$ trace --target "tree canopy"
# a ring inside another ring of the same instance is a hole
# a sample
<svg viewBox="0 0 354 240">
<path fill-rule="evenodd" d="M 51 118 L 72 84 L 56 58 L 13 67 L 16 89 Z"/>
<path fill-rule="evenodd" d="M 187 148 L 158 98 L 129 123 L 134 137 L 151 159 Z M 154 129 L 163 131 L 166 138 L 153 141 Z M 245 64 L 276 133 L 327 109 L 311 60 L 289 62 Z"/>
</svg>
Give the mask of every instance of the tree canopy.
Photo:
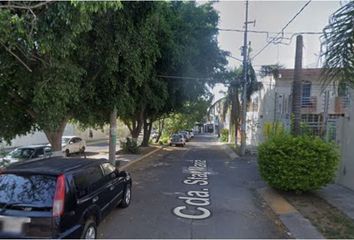
<svg viewBox="0 0 354 240">
<path fill-rule="evenodd" d="M 219 49 L 216 38 L 218 15 L 209 3 L 201 5 L 191 2 L 96 2 L 84 3 L 74 2 L 46 2 L 46 4 L 14 5 L 2 3 L 0 9 L 0 94 L 1 108 L 0 127 L 1 137 L 9 140 L 15 136 L 39 129 L 45 132 L 54 149 L 61 150 L 60 138 L 69 119 L 78 121 L 84 126 L 101 126 L 109 121 L 109 114 L 115 107 L 118 111 L 118 116 L 128 123 L 150 124 L 159 117 L 183 110 L 185 106 L 198 100 L 208 92 L 206 85 L 212 83 L 212 79 L 215 74 L 222 71 L 226 63 L 225 52 Z"/>
</svg>

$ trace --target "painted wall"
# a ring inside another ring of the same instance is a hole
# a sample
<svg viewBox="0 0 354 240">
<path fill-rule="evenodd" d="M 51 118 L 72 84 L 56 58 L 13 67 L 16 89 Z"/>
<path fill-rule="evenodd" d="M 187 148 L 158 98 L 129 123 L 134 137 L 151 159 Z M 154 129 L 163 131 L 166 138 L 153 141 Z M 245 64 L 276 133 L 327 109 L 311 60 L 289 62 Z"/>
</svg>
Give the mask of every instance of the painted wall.
<svg viewBox="0 0 354 240">
<path fill-rule="evenodd" d="M 338 170 L 337 177 L 336 181 L 341 184 L 345 186 L 354 190 L 354 130 L 354 90 L 352 90 L 350 96 L 350 100 L 351 104 L 348 112 L 345 117 L 341 118 L 337 123 L 337 143 L 341 149 L 341 162 Z"/>
<path fill-rule="evenodd" d="M 48 144 L 48 141 L 46 136 L 43 131 L 37 131 L 33 133 L 32 133 L 22 136 L 18 136 L 12 140 L 10 145 L 8 145 L 4 143 L 3 146 L 5 148 L 13 148 L 26 145 L 39 144 Z M 92 140 L 107 139 L 108 137 L 108 130 L 106 126 L 103 131 L 101 130 L 96 130 L 92 129 L 92 133 L 93 137 L 91 138 L 90 139 L 89 129 L 83 130 L 72 124 L 68 124 L 65 129 L 63 135 L 73 135 L 78 136 L 84 139 L 85 140 Z"/>
</svg>

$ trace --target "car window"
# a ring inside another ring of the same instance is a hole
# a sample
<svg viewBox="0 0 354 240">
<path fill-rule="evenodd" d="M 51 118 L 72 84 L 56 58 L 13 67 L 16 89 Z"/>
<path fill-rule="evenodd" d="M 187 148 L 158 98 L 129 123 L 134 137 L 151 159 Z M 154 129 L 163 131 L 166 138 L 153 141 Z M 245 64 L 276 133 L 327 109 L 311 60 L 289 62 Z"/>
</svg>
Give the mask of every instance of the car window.
<svg viewBox="0 0 354 240">
<path fill-rule="evenodd" d="M 38 148 L 33 156 L 32 155 L 33 158 L 42 157 L 44 156 L 44 149 L 42 148 Z"/>
<path fill-rule="evenodd" d="M 104 163 L 103 165 L 102 163 L 102 166 L 104 173 L 105 176 L 110 174 L 116 170 L 116 169 L 112 164 L 108 163 Z"/>
<path fill-rule="evenodd" d="M 62 144 L 68 144 L 71 139 L 72 138 L 64 137 L 62 139 Z"/>
<path fill-rule="evenodd" d="M 26 159 L 30 158 L 33 154 L 35 150 L 31 148 L 20 148 L 16 149 L 8 154 L 8 157 L 22 159 Z"/>
<path fill-rule="evenodd" d="M 52 148 L 50 147 L 45 147 L 44 150 L 45 155 L 47 156 L 51 156 L 52 154 Z"/>
<path fill-rule="evenodd" d="M 78 196 L 78 197 L 82 197 L 86 195 L 97 188 L 98 186 L 99 181 L 101 180 L 103 176 L 101 168 L 98 166 L 93 166 L 87 168 L 74 176 L 75 185 L 77 190 Z"/>
<path fill-rule="evenodd" d="M 30 175 L 4 174 L 0 174 L 0 204 L 13 203 L 20 203 L 24 204 L 37 205 L 43 207 L 51 207 L 52 205 L 55 190 L 56 186 L 56 178 L 52 176 L 38 175 Z"/>
</svg>

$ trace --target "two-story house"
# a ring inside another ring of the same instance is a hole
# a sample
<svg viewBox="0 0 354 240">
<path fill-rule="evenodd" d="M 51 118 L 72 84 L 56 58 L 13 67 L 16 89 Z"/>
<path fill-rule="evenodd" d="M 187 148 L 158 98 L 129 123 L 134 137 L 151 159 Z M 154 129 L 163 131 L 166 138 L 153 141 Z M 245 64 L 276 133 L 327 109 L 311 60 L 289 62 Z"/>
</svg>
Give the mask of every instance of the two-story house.
<svg viewBox="0 0 354 240">
<path fill-rule="evenodd" d="M 324 86 L 321 75 L 321 69 L 316 68 L 302 70 L 301 108 L 302 130 L 318 136 L 322 136 L 326 135 L 328 138 L 335 139 L 336 122 L 338 118 L 346 114 L 350 102 L 349 99 L 348 88 L 335 82 Z M 264 88 L 252 96 L 251 101 L 251 106 L 256 106 L 257 112 L 250 108 L 248 114 L 248 135 L 255 137 L 254 131 L 257 131 L 256 138 L 258 143 L 263 141 L 263 134 L 262 130 L 265 124 L 277 122 L 282 122 L 284 127 L 290 130 L 291 124 L 292 91 L 294 71 L 293 69 L 280 69 L 277 76 L 270 75 L 261 79 Z M 257 126 L 256 130 L 253 126 Z"/>
</svg>

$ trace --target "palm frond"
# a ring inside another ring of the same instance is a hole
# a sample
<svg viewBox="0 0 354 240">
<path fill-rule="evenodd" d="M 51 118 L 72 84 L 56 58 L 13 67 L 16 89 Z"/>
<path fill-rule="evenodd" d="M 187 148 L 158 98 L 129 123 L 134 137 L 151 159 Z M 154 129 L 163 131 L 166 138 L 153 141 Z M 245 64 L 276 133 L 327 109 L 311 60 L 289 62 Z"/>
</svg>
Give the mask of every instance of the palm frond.
<svg viewBox="0 0 354 240">
<path fill-rule="evenodd" d="M 323 77 L 322 79 L 323 83 L 327 85 L 335 80 L 345 81 L 354 85 L 354 36 L 354 3 L 352 0 L 335 12 L 331 17 L 328 25 L 324 29 L 322 38 L 325 49 L 323 54 L 325 61 L 323 71 Z"/>
</svg>

